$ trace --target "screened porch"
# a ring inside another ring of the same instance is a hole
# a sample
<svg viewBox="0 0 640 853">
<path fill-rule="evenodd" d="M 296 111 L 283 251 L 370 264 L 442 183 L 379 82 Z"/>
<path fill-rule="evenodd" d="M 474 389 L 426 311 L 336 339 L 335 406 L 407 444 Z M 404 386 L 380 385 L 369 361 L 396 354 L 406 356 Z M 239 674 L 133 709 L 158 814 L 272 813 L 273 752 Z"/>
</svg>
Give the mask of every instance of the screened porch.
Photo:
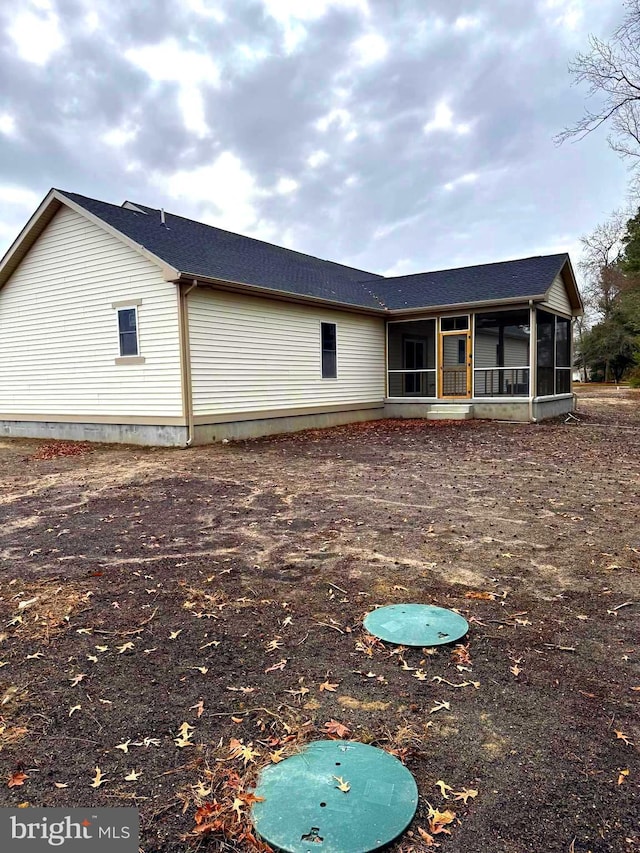
<svg viewBox="0 0 640 853">
<path fill-rule="evenodd" d="M 387 396 L 391 399 L 436 400 L 499 400 L 556 396 L 571 393 L 571 319 L 539 308 L 522 307 L 515 309 L 495 310 L 403 321 L 389 321 L 387 327 Z"/>
</svg>

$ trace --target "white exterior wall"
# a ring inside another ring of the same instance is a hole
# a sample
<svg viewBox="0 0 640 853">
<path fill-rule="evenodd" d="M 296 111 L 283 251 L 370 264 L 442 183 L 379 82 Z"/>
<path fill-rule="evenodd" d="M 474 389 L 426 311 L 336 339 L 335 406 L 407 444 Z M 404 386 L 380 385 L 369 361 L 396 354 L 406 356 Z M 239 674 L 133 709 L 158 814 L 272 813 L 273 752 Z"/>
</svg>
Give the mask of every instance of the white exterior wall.
<svg viewBox="0 0 640 853">
<path fill-rule="evenodd" d="M 196 287 L 188 297 L 193 402 L 194 416 L 243 414 L 325 406 L 332 407 L 361 403 L 383 403 L 385 392 L 385 324 L 383 319 L 318 307 L 301 305 Z M 323 379 L 321 375 L 321 321 L 337 324 L 337 379 Z"/>
<path fill-rule="evenodd" d="M 572 316 L 572 309 L 561 274 L 558 274 L 555 279 L 548 292 L 546 300 L 542 304 L 542 308 L 547 307 L 559 313 Z"/>
<path fill-rule="evenodd" d="M 62 206 L 4 288 L 0 289 L 0 419 L 40 416 L 55 422 L 57 415 L 81 421 L 83 417 L 182 417 L 182 406 L 176 285 L 164 281 L 157 267 L 104 230 L 68 208 Z M 112 302 L 141 299 L 138 314 L 140 352 L 145 364 L 115 364 L 119 351 L 117 317 Z"/>
</svg>

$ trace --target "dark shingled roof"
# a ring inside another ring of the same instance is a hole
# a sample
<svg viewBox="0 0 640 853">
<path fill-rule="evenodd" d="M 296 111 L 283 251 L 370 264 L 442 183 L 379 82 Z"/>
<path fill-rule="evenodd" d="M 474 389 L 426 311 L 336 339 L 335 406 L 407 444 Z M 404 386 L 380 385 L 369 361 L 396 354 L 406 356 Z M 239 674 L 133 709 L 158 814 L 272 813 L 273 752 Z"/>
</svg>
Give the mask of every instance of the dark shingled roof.
<svg viewBox="0 0 640 853">
<path fill-rule="evenodd" d="M 135 205 L 149 213 L 142 213 L 60 190 L 60 193 L 119 231 L 187 276 L 220 279 L 367 308 L 382 309 L 382 305 L 362 282 L 379 278 L 376 274 L 320 259 L 168 213 L 164 214 L 166 227 L 161 224 L 160 211 L 137 204 Z"/>
<path fill-rule="evenodd" d="M 563 253 L 440 271 L 389 278 L 375 282 L 375 292 L 386 308 L 395 310 L 446 305 L 457 303 L 469 303 L 511 299 L 526 299 L 544 294 L 568 259 L 568 255 Z"/>
<path fill-rule="evenodd" d="M 59 192 L 187 276 L 223 280 L 365 308 L 397 310 L 539 297 L 545 293 L 568 259 L 568 254 L 556 254 L 447 270 L 386 278 L 377 274 L 320 259 L 168 213 L 164 214 L 166 227 L 161 224 L 159 210 L 136 204 L 142 212 L 102 202 L 73 193 Z"/>
</svg>

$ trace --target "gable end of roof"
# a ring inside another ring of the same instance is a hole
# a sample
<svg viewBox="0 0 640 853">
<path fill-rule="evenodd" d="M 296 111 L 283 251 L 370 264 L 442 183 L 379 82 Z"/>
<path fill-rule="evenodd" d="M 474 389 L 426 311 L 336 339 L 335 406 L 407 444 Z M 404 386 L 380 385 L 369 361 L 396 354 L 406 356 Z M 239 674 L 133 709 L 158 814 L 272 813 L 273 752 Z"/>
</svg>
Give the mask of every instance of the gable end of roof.
<svg viewBox="0 0 640 853">
<path fill-rule="evenodd" d="M 175 281 L 181 276 L 179 271 L 122 233 L 69 198 L 65 193 L 53 188 L 48 193 L 25 225 L 0 261 L 0 289 L 6 284 L 62 206 L 66 206 L 128 246 L 158 267 L 166 281 Z"/>
</svg>

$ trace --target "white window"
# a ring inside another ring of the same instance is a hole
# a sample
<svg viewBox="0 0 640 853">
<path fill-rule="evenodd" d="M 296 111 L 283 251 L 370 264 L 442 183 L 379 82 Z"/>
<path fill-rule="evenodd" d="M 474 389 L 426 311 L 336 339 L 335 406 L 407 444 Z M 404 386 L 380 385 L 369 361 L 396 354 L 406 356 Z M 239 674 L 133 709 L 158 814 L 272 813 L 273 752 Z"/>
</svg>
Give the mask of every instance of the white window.
<svg viewBox="0 0 640 853">
<path fill-rule="evenodd" d="M 139 356 L 138 316 L 137 306 L 125 306 L 117 308 L 117 312 L 119 343 L 119 353 L 120 357 L 135 357 Z"/>
</svg>

